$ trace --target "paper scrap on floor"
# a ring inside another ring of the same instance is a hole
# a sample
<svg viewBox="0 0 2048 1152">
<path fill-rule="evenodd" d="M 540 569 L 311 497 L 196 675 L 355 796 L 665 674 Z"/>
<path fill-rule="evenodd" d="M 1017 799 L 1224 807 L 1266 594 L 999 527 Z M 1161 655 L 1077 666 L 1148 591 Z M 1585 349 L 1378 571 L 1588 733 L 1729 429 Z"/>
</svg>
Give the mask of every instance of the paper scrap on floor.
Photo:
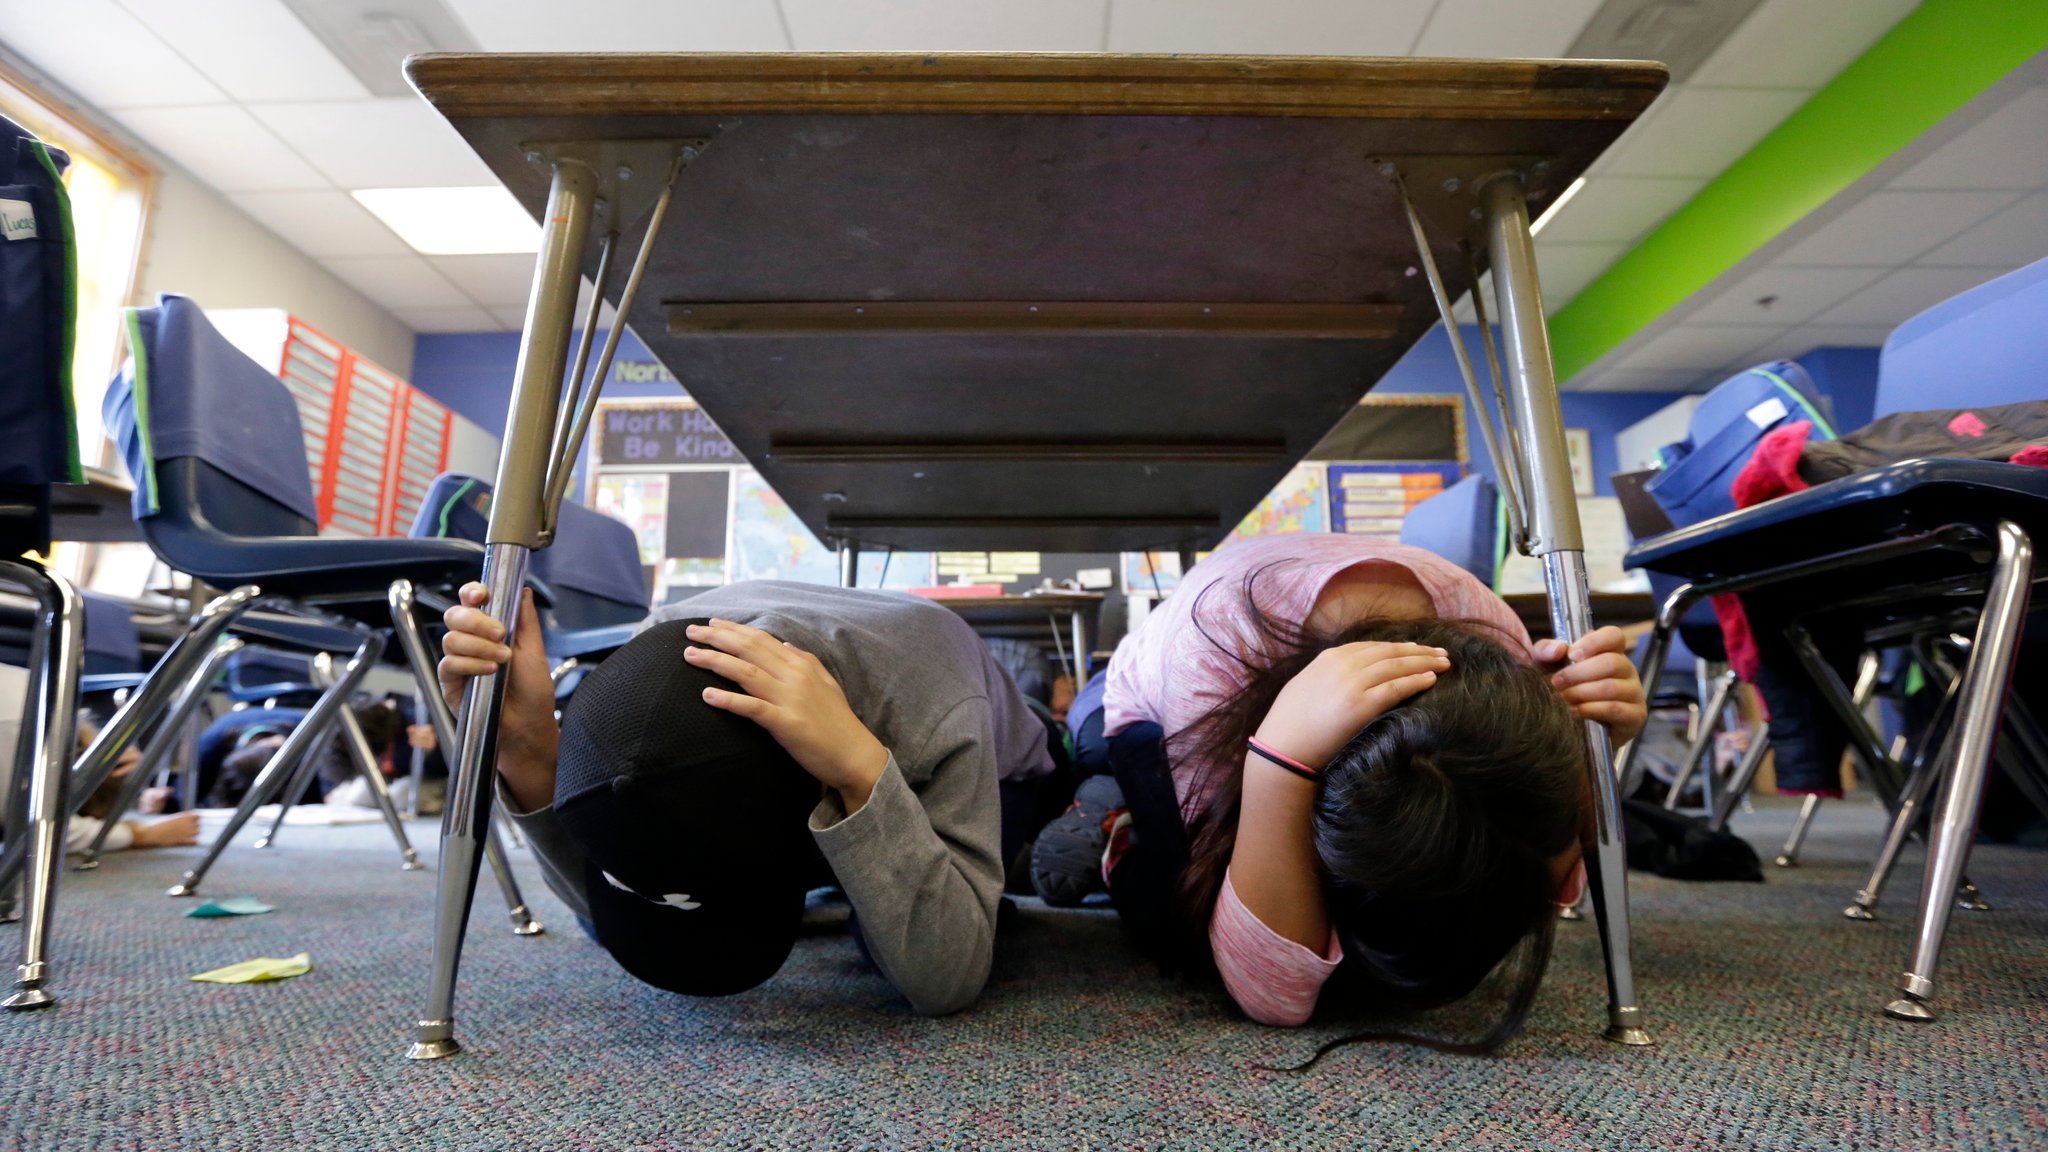
<svg viewBox="0 0 2048 1152">
<path fill-rule="evenodd" d="M 311 971 L 310 954 L 303 952 L 286 959 L 262 957 L 193 975 L 190 979 L 196 982 L 235 984 L 273 981 L 303 975 Z"/>
<path fill-rule="evenodd" d="M 253 897 L 244 896 L 218 900 L 209 900 L 185 912 L 184 916 L 191 918 L 216 918 L 263 914 L 275 911 L 274 907 L 260 902 Z"/>
</svg>

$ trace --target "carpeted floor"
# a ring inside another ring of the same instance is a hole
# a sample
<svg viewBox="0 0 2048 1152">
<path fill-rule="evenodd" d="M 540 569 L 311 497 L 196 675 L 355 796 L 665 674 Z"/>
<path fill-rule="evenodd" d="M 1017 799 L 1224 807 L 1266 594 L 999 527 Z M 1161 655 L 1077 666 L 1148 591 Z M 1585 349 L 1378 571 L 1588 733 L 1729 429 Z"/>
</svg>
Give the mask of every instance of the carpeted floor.
<svg viewBox="0 0 2048 1152">
<path fill-rule="evenodd" d="M 1636 878 L 1637 980 L 1659 1042 L 1645 1051 L 1602 1042 L 1604 988 L 1592 924 L 1568 925 L 1529 1030 L 1493 1059 L 1460 1058 L 1404 1046 L 1353 1045 L 1299 1076 L 1255 1071 L 1252 1064 L 1296 1061 L 1338 1028 L 1274 1031 L 1238 1019 L 1218 993 L 1163 980 L 1133 955 L 1109 912 L 1054 912 L 1028 903 L 1000 943 L 996 974 L 977 1008 L 949 1020 L 916 1019 L 862 963 L 843 930 L 814 934 L 769 985 L 733 999 L 691 1002 L 646 988 L 616 970 L 541 886 L 529 854 L 513 852 L 548 934 L 513 938 L 488 883 L 480 892 L 459 1002 L 463 1055 L 420 1065 L 400 1057 L 424 992 L 432 873 L 403 873 L 381 827 L 289 828 L 276 850 L 230 849 L 206 887 L 212 896 L 254 895 L 279 908 L 268 916 L 194 921 L 161 893 L 196 850 L 125 853 L 92 874 L 67 873 L 61 899 L 55 1010 L 0 1018 L 0 1147 L 27 1152 L 153 1150 L 1076 1147 L 1083 1148 L 1943 1149 L 2048 1147 L 2048 855 L 2010 848 L 1980 848 L 1971 869 L 1996 911 L 1958 914 L 1941 974 L 1941 1020 L 1913 1028 L 1878 1011 L 1908 954 L 1921 855 L 1913 848 L 1876 925 L 1841 918 L 1879 828 L 1876 809 L 1846 803 L 1823 811 L 1804 866 L 1757 885 L 1690 885 Z M 312 974 L 268 985 L 211 986 L 185 980 L 202 968 L 305 950 Z M 1773 855 L 1790 813 L 1775 805 L 1737 822 Z M 19 929 L 0 933 L 10 964 Z"/>
</svg>

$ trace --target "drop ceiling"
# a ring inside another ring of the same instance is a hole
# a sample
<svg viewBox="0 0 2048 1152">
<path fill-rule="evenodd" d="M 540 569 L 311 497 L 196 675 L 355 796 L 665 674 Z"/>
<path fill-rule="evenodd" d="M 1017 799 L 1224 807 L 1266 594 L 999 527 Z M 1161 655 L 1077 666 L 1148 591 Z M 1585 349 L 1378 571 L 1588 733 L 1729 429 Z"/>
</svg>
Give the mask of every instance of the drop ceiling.
<svg viewBox="0 0 2048 1152">
<path fill-rule="evenodd" d="M 1601 50 L 1642 0 L 719 0 L 61 0 L 0 0 L 0 43 L 420 332 L 515 330 L 522 320 L 531 256 L 421 256 L 347 195 L 352 189 L 492 184 L 490 173 L 422 101 L 393 91 L 374 61 L 406 46 L 506 51 L 931 50 L 1190 52 L 1553 57 Z M 1679 323 L 1583 373 L 1573 386 L 1679 388 L 1746 352 L 1808 337 L 1869 344 L 1926 295 L 2010 262 L 2014 239 L 2040 238 L 2048 211 L 2038 145 L 2023 163 L 2000 145 L 2018 132 L 2048 139 L 2048 101 L 2038 101 L 1915 173 L 1832 230 L 1816 228 L 1796 260 L 1758 268 Z M 1750 11 L 1591 171 L 1583 191 L 1548 223 L 1538 242 L 1549 304 L 1561 306 L 1913 9 L 1915 0 L 1727 0 Z M 1760 316 L 1743 303 L 1767 294 L 1780 301 Z M 1992 181 L 1955 187 L 1961 171 Z"/>
</svg>

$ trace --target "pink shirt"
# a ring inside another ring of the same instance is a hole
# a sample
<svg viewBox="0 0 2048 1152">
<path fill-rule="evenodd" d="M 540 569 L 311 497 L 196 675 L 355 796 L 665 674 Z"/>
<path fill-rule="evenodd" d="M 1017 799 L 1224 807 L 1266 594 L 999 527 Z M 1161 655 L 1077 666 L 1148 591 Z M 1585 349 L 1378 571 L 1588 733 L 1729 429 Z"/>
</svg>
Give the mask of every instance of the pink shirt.
<svg viewBox="0 0 2048 1152">
<path fill-rule="evenodd" d="M 1272 536 L 1236 541 L 1206 559 L 1118 646 L 1105 689 L 1105 734 L 1112 734 L 1138 721 L 1156 722 L 1170 738 L 1245 687 L 1249 676 L 1233 654 L 1257 652 L 1259 636 L 1245 602 L 1246 579 L 1254 574 L 1251 596 L 1267 616 L 1296 623 L 1307 620 L 1327 585 L 1343 571 L 1364 562 L 1391 562 L 1410 572 L 1430 599 L 1439 619 L 1475 621 L 1497 628 L 1528 652 L 1530 643 L 1525 627 L 1504 601 L 1468 572 L 1430 552 L 1372 538 L 1323 533 Z M 1334 932 L 1321 954 L 1277 934 L 1243 906 L 1227 876 L 1209 929 L 1211 946 L 1228 991 L 1250 1017 L 1266 1024 L 1299 1025 L 1310 1017 L 1322 987 L 1343 957 Z M 1195 795 L 1206 768 L 1186 757 L 1173 765 L 1173 779 L 1185 820 L 1199 811 L 1201 797 Z"/>
</svg>

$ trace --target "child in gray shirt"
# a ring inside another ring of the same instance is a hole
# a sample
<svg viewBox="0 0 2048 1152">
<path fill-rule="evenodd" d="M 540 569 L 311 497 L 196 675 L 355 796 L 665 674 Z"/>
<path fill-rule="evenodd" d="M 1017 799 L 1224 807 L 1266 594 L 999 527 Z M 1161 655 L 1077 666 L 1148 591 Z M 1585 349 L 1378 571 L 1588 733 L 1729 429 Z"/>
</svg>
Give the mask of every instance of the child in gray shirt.
<svg viewBox="0 0 2048 1152">
<path fill-rule="evenodd" d="M 779 967 L 795 937 L 804 888 L 829 877 L 845 889 L 871 960 L 921 1014 L 944 1014 L 971 1004 L 987 979 L 1004 870 L 999 844 L 998 781 L 1032 780 L 1052 771 L 1044 727 L 971 629 L 952 611 L 908 595 L 764 580 L 722 587 L 656 613 L 637 636 L 584 681 L 558 728 L 536 617 L 523 605 L 516 652 L 507 649 L 475 583 L 448 612 L 441 675 L 444 691 L 457 700 L 468 677 L 512 666 L 498 741 L 499 798 L 537 849 L 549 884 L 629 971 L 650 983 L 694 994 L 722 994 L 758 984 Z"/>
</svg>

